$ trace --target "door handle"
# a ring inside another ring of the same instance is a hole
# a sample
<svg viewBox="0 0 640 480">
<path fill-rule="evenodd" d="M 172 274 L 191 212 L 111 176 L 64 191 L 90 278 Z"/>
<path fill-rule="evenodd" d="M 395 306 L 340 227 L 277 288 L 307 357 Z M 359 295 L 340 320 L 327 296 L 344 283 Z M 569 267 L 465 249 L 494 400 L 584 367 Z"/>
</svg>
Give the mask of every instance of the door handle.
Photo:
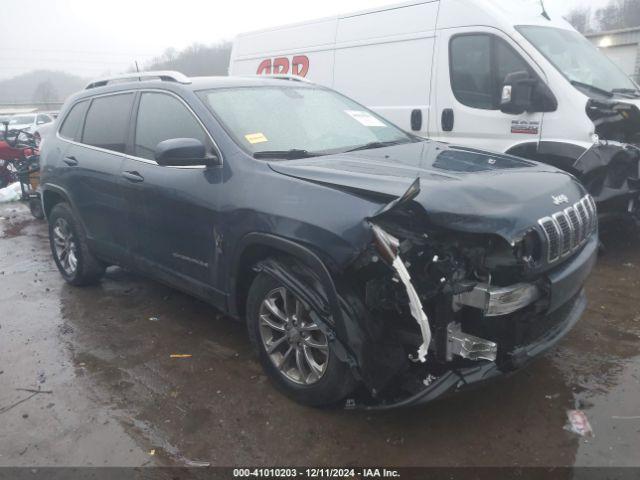
<svg viewBox="0 0 640 480">
<path fill-rule="evenodd" d="M 122 173 L 122 177 L 131 182 L 135 183 L 139 183 L 144 182 L 144 177 L 142 176 L 138 173 L 134 171 L 126 171 Z"/>
<path fill-rule="evenodd" d="M 448 108 L 443 110 L 441 120 L 441 124 L 443 132 L 449 132 L 453 131 L 455 118 L 453 109 Z"/>
<path fill-rule="evenodd" d="M 77 159 L 74 156 L 70 155 L 64 158 L 63 162 L 69 166 L 77 166 L 79 163 Z"/>
<path fill-rule="evenodd" d="M 422 130 L 423 120 L 422 110 L 420 109 L 414 109 L 411 113 L 410 122 L 412 131 L 420 131 Z"/>
</svg>

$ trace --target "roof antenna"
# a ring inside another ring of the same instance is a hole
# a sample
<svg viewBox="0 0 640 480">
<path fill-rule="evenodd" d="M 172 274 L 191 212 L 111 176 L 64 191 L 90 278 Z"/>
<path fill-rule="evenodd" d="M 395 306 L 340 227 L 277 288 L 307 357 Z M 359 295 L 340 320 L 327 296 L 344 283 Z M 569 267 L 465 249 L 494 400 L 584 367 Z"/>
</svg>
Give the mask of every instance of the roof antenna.
<svg viewBox="0 0 640 480">
<path fill-rule="evenodd" d="M 546 10 L 544 3 L 544 0 L 540 0 L 540 2 L 542 9 L 542 16 L 548 20 L 550 21 L 551 19 L 549 15 Z"/>
<path fill-rule="evenodd" d="M 138 62 L 137 60 L 135 61 L 136 71 L 138 73 L 140 73 L 139 64 L 138 66 Z M 141 81 L 141 77 L 140 76 L 139 81 Z"/>
</svg>

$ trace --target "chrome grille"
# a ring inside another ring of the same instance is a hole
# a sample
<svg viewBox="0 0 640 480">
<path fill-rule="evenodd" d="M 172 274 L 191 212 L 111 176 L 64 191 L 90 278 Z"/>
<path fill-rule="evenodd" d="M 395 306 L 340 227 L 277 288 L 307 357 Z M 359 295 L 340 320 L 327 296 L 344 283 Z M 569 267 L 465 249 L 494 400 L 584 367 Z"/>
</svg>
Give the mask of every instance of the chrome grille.
<svg viewBox="0 0 640 480">
<path fill-rule="evenodd" d="M 551 218 L 540 221 L 545 233 L 548 244 L 547 248 L 548 252 L 548 257 L 557 259 L 560 255 L 560 248 L 561 237 L 558 225 Z"/>
<path fill-rule="evenodd" d="M 596 202 L 591 195 L 590 195 L 581 201 L 586 204 L 588 208 L 591 213 L 591 223 L 590 230 L 593 231 L 598 228 L 598 207 L 596 206 Z"/>
<path fill-rule="evenodd" d="M 574 231 L 574 242 L 578 240 L 581 236 L 582 232 L 582 226 L 580 218 L 574 207 L 568 207 L 565 211 L 569 217 L 572 225 L 581 225 L 579 231 Z"/>
<path fill-rule="evenodd" d="M 597 210 L 595 202 L 592 197 L 588 195 L 573 205 L 564 210 L 539 220 L 539 224 L 542 228 L 547 243 L 545 247 L 547 262 L 552 263 L 572 253 L 581 247 L 589 238 L 597 228 Z"/>
<path fill-rule="evenodd" d="M 564 255 L 568 253 L 571 249 L 573 244 L 574 238 L 574 233 L 572 229 L 568 219 L 564 212 L 559 212 L 561 213 L 554 214 L 553 217 L 557 224 L 560 228 L 561 238 L 560 242 L 561 244 L 561 254 Z"/>
</svg>

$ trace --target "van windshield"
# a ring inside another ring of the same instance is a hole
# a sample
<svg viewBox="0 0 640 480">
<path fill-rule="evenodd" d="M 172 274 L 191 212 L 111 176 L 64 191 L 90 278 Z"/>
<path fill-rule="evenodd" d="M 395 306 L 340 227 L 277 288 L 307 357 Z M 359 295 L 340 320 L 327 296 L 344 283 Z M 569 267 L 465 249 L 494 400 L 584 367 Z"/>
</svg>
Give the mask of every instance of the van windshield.
<svg viewBox="0 0 640 480">
<path fill-rule="evenodd" d="M 222 123 L 238 144 L 257 158 L 289 159 L 343 152 L 356 149 L 377 148 L 384 146 L 412 142 L 413 138 L 374 113 L 347 98 L 327 89 L 310 87 L 264 87 L 249 87 L 226 88 L 200 92 L 200 96 L 214 114 Z"/>
<path fill-rule="evenodd" d="M 612 61 L 587 39 L 576 31 L 566 30 L 550 27 L 528 26 L 518 26 L 518 31 L 539 51 L 571 82 L 578 88 L 588 89 L 602 94 L 611 96 L 616 93 L 626 93 L 633 94 L 639 90 L 634 82 Z"/>
</svg>

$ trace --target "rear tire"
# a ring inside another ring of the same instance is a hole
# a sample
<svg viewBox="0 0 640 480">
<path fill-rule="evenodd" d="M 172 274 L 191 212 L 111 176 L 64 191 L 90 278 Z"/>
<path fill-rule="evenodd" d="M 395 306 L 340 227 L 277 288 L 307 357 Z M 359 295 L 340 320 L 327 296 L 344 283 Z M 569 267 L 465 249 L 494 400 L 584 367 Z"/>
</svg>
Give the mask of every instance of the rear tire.
<svg viewBox="0 0 640 480">
<path fill-rule="evenodd" d="M 337 358 L 332 345 L 307 314 L 309 309 L 280 282 L 267 274 L 260 273 L 255 279 L 249 291 L 247 302 L 246 315 L 249 336 L 258 354 L 260 362 L 269 377 L 280 391 L 297 402 L 306 405 L 316 407 L 335 405 L 352 393 L 357 384 L 348 366 Z M 274 351 L 267 351 L 275 345 L 278 345 Z M 285 303 L 296 306 L 287 307 Z"/>
<path fill-rule="evenodd" d="M 84 286 L 97 283 L 105 272 L 105 265 L 101 262 L 90 252 L 86 240 L 86 236 L 81 226 L 66 203 L 60 203 L 54 206 L 49 216 L 49 231 L 50 245 L 54 260 L 61 274 L 67 283 L 76 286 Z"/>
<path fill-rule="evenodd" d="M 44 219 L 44 214 L 42 206 L 41 199 L 39 198 L 29 198 L 29 205 L 30 211 L 33 217 L 39 220 Z"/>
</svg>

